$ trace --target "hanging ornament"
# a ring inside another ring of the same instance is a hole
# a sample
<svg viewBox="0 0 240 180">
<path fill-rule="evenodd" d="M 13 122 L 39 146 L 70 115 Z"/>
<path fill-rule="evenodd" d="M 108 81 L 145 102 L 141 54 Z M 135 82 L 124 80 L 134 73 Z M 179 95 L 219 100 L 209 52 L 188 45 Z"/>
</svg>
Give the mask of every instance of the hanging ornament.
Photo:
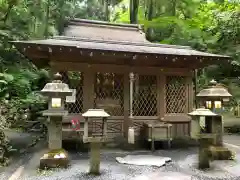
<svg viewBox="0 0 240 180">
<path fill-rule="evenodd" d="M 72 128 L 75 132 L 76 131 L 80 129 L 80 123 L 78 119 L 73 119 L 71 120 Z"/>
</svg>

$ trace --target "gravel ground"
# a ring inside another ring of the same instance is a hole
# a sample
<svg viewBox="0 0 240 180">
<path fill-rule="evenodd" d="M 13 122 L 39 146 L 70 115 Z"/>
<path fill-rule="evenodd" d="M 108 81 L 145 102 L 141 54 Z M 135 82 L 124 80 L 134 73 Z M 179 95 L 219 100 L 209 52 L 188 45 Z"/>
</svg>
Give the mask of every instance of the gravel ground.
<svg viewBox="0 0 240 180">
<path fill-rule="evenodd" d="M 74 152 L 69 153 L 72 160 L 71 165 L 68 169 L 57 169 L 53 171 L 37 172 L 37 167 L 39 164 L 39 159 L 43 153 L 42 149 L 36 148 L 38 150 L 33 150 L 26 154 L 21 156 L 10 167 L 4 168 L 0 168 L 0 180 L 7 180 L 18 167 L 24 164 L 25 166 L 24 172 L 21 179 L 17 180 L 90 180 L 150 180 L 166 180 L 161 177 L 166 174 L 173 178 L 170 180 L 184 180 L 180 178 L 181 174 L 190 177 L 186 180 L 240 180 L 240 149 L 236 154 L 236 162 L 216 161 L 212 163 L 212 169 L 208 171 L 201 171 L 197 169 L 197 149 L 195 148 L 172 150 L 159 150 L 154 153 L 154 155 L 164 156 L 172 158 L 172 162 L 161 168 L 143 166 L 125 165 L 117 163 L 115 159 L 117 157 L 123 157 L 127 155 L 153 154 L 148 151 L 139 151 L 129 152 L 118 150 L 102 150 L 101 161 L 101 176 L 91 176 L 87 174 L 89 168 L 88 163 L 89 158 L 88 153 Z M 225 136 L 224 141 L 238 145 L 239 141 L 239 136 Z M 140 179 L 141 176 L 149 177 L 149 179 Z M 179 174 L 179 177 L 173 177 L 173 174 Z M 152 178 L 154 173 L 154 178 Z"/>
<path fill-rule="evenodd" d="M 87 174 L 88 168 L 88 153 L 70 153 L 71 158 L 72 160 L 71 165 L 68 169 L 64 170 L 57 170 L 39 173 L 38 174 L 35 169 L 35 174 L 30 173 L 26 170 L 21 180 L 61 180 L 65 179 L 70 180 L 123 180 L 140 179 L 137 177 L 143 175 L 147 176 L 156 173 L 158 174 L 156 180 L 162 178 L 161 177 L 161 174 L 168 174 L 170 176 L 176 172 L 180 174 L 186 175 L 192 180 L 240 180 L 240 171 L 238 174 L 236 170 L 240 168 L 240 165 L 237 163 L 221 162 L 213 163 L 212 167 L 215 167 L 209 171 L 201 171 L 196 168 L 197 152 L 194 148 L 179 150 L 160 150 L 155 152 L 154 155 L 158 155 L 162 156 L 171 157 L 173 161 L 165 166 L 160 168 L 143 166 L 125 165 L 117 163 L 115 159 L 117 157 L 123 157 L 129 155 L 151 154 L 151 152 L 144 151 L 140 152 L 108 151 L 103 151 L 101 159 L 101 176 L 91 176 Z M 237 154 L 237 158 L 240 163 L 240 154 Z M 179 176 L 176 180 L 182 180 Z M 155 179 L 151 178 L 151 180 L 155 180 Z"/>
</svg>

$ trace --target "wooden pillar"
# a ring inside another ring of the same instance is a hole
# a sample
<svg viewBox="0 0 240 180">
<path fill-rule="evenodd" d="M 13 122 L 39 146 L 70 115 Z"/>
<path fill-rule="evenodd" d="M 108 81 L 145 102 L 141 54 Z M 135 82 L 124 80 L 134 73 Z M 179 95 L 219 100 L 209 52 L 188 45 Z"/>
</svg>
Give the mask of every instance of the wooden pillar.
<svg viewBox="0 0 240 180">
<path fill-rule="evenodd" d="M 84 75 L 83 84 L 83 112 L 85 112 L 89 109 L 94 108 L 94 98 L 95 94 L 94 89 L 95 79 L 95 75 L 94 71 L 93 71 L 89 68 L 88 70 L 84 72 L 83 77 Z"/>
<path fill-rule="evenodd" d="M 183 77 L 185 78 L 183 83 L 185 83 L 185 98 L 186 98 L 185 102 L 185 106 L 184 113 L 188 113 L 189 109 L 189 90 L 188 92 L 189 88 L 188 77 L 189 76 Z"/>
<path fill-rule="evenodd" d="M 186 91 L 187 89 L 186 103 L 187 103 L 185 111 L 187 113 L 192 112 L 194 107 L 192 106 L 194 106 L 193 97 L 194 94 L 193 89 L 193 84 L 192 75 L 190 75 L 186 77 L 186 89 L 187 87 Z M 190 123 L 189 122 L 188 129 L 188 135 L 191 135 L 191 131 L 192 131 Z"/>
<path fill-rule="evenodd" d="M 124 132 L 124 137 L 127 138 L 128 136 L 129 120 L 129 115 L 130 109 L 129 105 L 130 99 L 130 90 L 129 75 L 130 74 L 126 73 L 124 75 L 124 120 L 123 124 Z"/>
<path fill-rule="evenodd" d="M 158 76 L 157 81 L 157 103 L 158 113 L 160 120 L 164 120 L 163 119 L 165 115 L 165 88 L 166 78 L 164 74 L 160 74 L 162 75 Z"/>
<path fill-rule="evenodd" d="M 129 124 L 132 128 L 133 124 L 133 90 L 134 86 L 133 88 L 134 83 L 133 85 L 134 81 L 134 74 L 132 71 L 129 75 L 130 82 L 130 86 L 129 99 L 130 100 L 129 105 L 130 111 L 129 120 Z"/>
<path fill-rule="evenodd" d="M 193 85 L 192 76 L 187 76 L 186 78 L 187 94 L 187 105 L 186 109 L 187 107 L 186 111 L 188 112 L 192 112 L 193 108 L 193 103 L 194 105 L 193 98 L 193 93 L 194 95 L 193 90 Z"/>
<path fill-rule="evenodd" d="M 128 135 L 128 129 L 133 126 L 133 90 L 134 74 L 132 73 L 128 74 L 124 74 L 124 135 L 127 139 Z"/>
</svg>

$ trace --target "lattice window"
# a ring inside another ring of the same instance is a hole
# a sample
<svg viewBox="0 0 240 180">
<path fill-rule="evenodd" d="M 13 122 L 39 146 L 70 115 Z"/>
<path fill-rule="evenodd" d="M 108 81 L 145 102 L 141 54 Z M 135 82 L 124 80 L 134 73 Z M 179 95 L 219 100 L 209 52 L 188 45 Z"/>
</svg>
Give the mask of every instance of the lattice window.
<svg viewBox="0 0 240 180">
<path fill-rule="evenodd" d="M 179 76 L 167 76 L 166 79 L 165 101 L 166 103 L 166 113 L 184 113 L 186 108 L 187 103 L 186 100 L 186 84 L 185 77 Z"/>
<path fill-rule="evenodd" d="M 156 116 L 157 114 L 157 76 L 149 75 L 141 75 L 135 74 L 134 88 L 133 101 L 133 115 L 136 116 Z"/>
<path fill-rule="evenodd" d="M 95 84 L 95 97 L 94 104 L 96 108 L 102 108 L 112 116 L 122 116 L 124 115 L 123 100 L 124 95 L 123 93 L 124 85 L 123 87 L 124 78 L 123 74 L 109 73 L 96 73 Z"/>
<path fill-rule="evenodd" d="M 65 103 L 66 110 L 67 108 L 70 114 L 71 113 L 82 113 L 83 107 L 83 73 L 79 72 L 76 72 L 71 71 L 67 72 L 63 72 L 61 73 L 63 77 L 63 82 L 68 84 L 70 89 L 76 89 L 76 99 L 75 103 Z"/>
</svg>

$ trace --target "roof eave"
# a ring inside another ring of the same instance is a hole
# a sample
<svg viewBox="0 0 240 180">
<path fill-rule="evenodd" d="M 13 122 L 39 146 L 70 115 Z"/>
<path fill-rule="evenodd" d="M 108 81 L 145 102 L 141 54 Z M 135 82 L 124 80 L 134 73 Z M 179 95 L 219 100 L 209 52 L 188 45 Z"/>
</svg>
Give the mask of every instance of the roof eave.
<svg viewBox="0 0 240 180">
<path fill-rule="evenodd" d="M 219 58 L 223 59 L 232 60 L 233 58 L 229 56 L 217 54 L 207 53 L 199 51 L 193 50 L 192 51 L 200 53 L 204 54 L 203 55 L 199 54 L 192 55 L 180 54 L 164 54 L 149 52 L 131 52 L 129 53 L 145 54 L 153 54 L 164 55 L 187 56 L 192 57 L 190 56 L 198 57 L 215 58 Z M 51 47 L 58 46 L 73 48 L 80 48 L 76 45 L 67 45 L 67 46 L 59 44 L 51 44 L 43 43 L 41 42 L 45 40 L 38 40 L 34 41 L 10 41 L 10 43 L 14 44 L 14 45 L 19 47 L 19 45 L 23 44 L 30 45 L 47 46 L 53 46 Z M 85 49 L 94 50 L 100 50 L 105 51 L 105 50 L 106 49 L 91 49 L 87 48 Z M 128 51 L 120 51 L 124 53 L 128 53 L 130 52 Z M 106 51 L 113 51 L 114 53 L 114 50 L 106 50 Z M 83 49 L 85 48 L 81 48 L 79 49 Z M 119 50 L 115 51 L 118 52 Z M 129 45 L 131 45 L 130 43 Z"/>
<path fill-rule="evenodd" d="M 203 56 L 205 57 L 199 56 L 195 56 L 191 55 L 185 56 L 187 55 L 171 54 L 160 54 L 148 53 L 144 52 L 142 53 L 136 52 L 122 51 L 118 51 L 104 50 L 98 49 L 80 48 L 76 46 L 68 46 L 62 47 L 64 46 L 60 45 L 40 44 L 35 42 L 23 41 L 11 41 L 11 43 L 15 45 L 15 46 L 22 54 L 26 56 L 26 51 L 30 48 L 31 50 L 31 45 L 36 47 L 32 48 L 38 51 L 39 51 L 39 58 L 35 58 L 36 54 L 28 55 L 27 58 L 31 60 L 36 66 L 39 66 L 39 62 L 41 65 L 42 63 L 45 65 L 49 63 L 48 52 L 41 52 L 41 50 L 49 51 L 51 57 L 50 49 L 52 51 L 53 47 L 54 49 L 55 47 L 54 52 L 56 48 L 59 49 L 59 53 L 61 48 L 69 48 L 69 53 L 71 49 L 75 51 L 79 48 L 79 51 L 91 51 L 102 52 L 105 54 L 111 53 L 108 55 L 120 53 L 119 55 L 123 54 L 126 55 L 130 55 L 130 56 L 135 54 L 138 56 L 142 56 L 145 58 L 144 56 L 154 56 L 152 57 L 157 56 L 163 57 L 172 56 L 174 59 L 174 56 L 192 59 L 196 59 L 197 60 L 195 65 L 193 66 L 195 67 L 188 67 L 191 69 L 198 69 L 206 67 L 210 65 L 229 62 L 232 58 L 229 56 L 216 55 L 210 56 Z M 199 64 L 198 61 L 203 62 L 198 65 L 196 64 Z M 131 65 L 131 62 L 127 62 L 130 63 Z M 200 60 L 203 59 L 203 61 Z M 218 62 L 215 61 L 220 61 Z"/>
</svg>

